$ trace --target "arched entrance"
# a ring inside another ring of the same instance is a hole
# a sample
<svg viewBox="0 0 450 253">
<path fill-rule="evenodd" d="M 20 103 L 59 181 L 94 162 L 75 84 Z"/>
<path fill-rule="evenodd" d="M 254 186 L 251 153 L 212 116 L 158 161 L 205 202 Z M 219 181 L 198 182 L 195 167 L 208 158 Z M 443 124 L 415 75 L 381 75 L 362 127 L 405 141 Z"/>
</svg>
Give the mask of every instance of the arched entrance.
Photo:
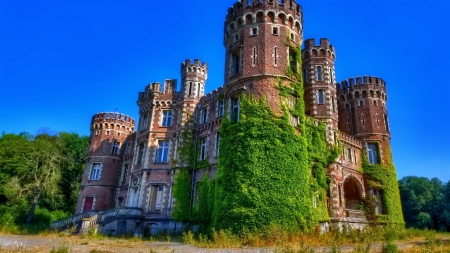
<svg viewBox="0 0 450 253">
<path fill-rule="evenodd" d="M 345 202 L 346 216 L 350 218 L 354 218 L 365 219 L 365 214 L 363 208 L 363 196 L 364 198 L 363 189 L 361 184 L 355 177 L 351 176 L 346 178 L 344 182 L 344 194 Z"/>
</svg>

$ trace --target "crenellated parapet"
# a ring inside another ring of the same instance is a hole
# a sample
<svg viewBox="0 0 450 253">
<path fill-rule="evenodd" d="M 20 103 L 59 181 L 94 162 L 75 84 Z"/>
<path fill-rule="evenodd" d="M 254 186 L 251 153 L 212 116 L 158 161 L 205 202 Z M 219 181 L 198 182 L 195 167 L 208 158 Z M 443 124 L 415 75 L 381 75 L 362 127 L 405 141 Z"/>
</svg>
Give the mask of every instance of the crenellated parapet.
<svg viewBox="0 0 450 253">
<path fill-rule="evenodd" d="M 115 112 L 102 112 L 96 114 L 92 117 L 91 124 L 91 130 L 108 129 L 121 131 L 130 133 L 134 132 L 135 120 L 129 116 Z"/>
<path fill-rule="evenodd" d="M 198 59 L 194 59 L 193 63 L 189 58 L 181 64 L 181 77 L 182 75 L 181 90 L 182 96 L 186 98 L 194 98 L 198 99 L 203 96 L 205 87 L 205 83 L 207 79 L 208 69 L 208 65 L 206 62 L 202 62 Z"/>
<path fill-rule="evenodd" d="M 201 78 L 205 80 L 207 79 L 208 67 L 207 63 L 206 62 L 202 62 L 198 59 L 194 59 L 194 63 L 189 59 L 188 59 L 181 64 L 181 75 L 183 79 L 191 77 L 197 78 Z"/>
<path fill-rule="evenodd" d="M 334 46 L 332 46 L 327 38 L 321 38 L 320 40 L 320 44 L 316 45 L 314 37 L 309 39 L 305 40 L 304 44 L 304 48 L 302 51 L 304 61 L 305 60 L 316 57 L 326 58 L 330 58 L 334 61 L 336 59 Z"/>
<path fill-rule="evenodd" d="M 336 87 L 338 95 L 341 99 L 341 102 L 345 100 L 349 100 L 368 97 L 381 99 L 385 103 L 387 99 L 386 83 L 380 77 L 367 76 L 362 77 L 350 78 L 339 83 L 336 83 Z"/>
<path fill-rule="evenodd" d="M 235 39 L 234 35 L 243 28 L 260 24 L 267 23 L 287 27 L 297 34 L 302 34 L 302 28 L 303 21 L 302 8 L 299 4 L 292 0 L 242 0 L 237 2 L 232 6 L 228 10 L 225 22 L 224 35 L 224 43 L 227 47 L 227 43 L 230 38 Z"/>
</svg>

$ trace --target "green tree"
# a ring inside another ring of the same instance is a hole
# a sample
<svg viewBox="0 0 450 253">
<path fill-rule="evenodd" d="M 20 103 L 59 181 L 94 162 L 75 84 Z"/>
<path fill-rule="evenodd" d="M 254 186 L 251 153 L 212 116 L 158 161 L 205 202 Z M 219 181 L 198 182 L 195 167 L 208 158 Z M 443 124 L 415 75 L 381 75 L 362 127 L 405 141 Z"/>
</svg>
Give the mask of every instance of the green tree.
<svg viewBox="0 0 450 253">
<path fill-rule="evenodd" d="M 86 159 L 87 150 L 89 143 L 89 136 L 81 136 L 76 133 L 59 132 L 59 137 L 62 143 L 62 154 L 64 157 L 61 169 L 61 180 L 59 184 L 61 188 L 65 200 L 60 208 L 67 212 L 72 213 L 75 208 L 81 181 L 84 170 Z"/>
<path fill-rule="evenodd" d="M 434 228 L 438 228 L 440 222 L 439 217 L 443 210 L 442 182 L 438 178 L 429 179 L 424 177 L 408 176 L 399 180 L 399 185 L 405 221 L 408 227 L 425 228 L 433 229 Z"/>
<path fill-rule="evenodd" d="M 16 172 L 5 185 L 4 192 L 6 197 L 11 201 L 15 203 L 22 201 L 24 197 L 29 203 L 29 209 L 26 220 L 27 225 L 33 221 L 35 209 L 43 196 L 51 199 L 60 198 L 60 188 L 58 184 L 61 178 L 61 165 L 65 159 L 62 155 L 62 151 L 63 147 L 58 137 L 45 134 L 40 134 L 30 141 L 25 145 L 26 149 L 15 158 L 20 160 L 20 166 L 15 167 Z M 58 201 L 47 201 L 55 204 Z"/>
</svg>

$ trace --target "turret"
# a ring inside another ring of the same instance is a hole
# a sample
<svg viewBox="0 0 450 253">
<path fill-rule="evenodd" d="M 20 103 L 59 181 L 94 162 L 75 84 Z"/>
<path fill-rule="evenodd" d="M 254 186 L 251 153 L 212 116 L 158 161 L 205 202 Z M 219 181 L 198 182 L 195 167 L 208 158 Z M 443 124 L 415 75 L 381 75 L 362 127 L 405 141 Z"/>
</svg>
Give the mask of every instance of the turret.
<svg viewBox="0 0 450 253">
<path fill-rule="evenodd" d="M 349 134 L 365 142 L 366 149 L 369 151 L 375 146 L 368 146 L 374 144 L 377 148 L 373 151 L 378 153 L 377 160 L 384 161 L 386 149 L 390 147 L 389 141 L 390 139 L 390 133 L 386 103 L 387 99 L 386 84 L 381 78 L 368 76 L 347 79 L 336 84 L 339 103 L 339 127 L 342 132 Z"/>
<path fill-rule="evenodd" d="M 184 99 L 193 99 L 197 100 L 203 96 L 205 88 L 205 83 L 207 78 L 208 70 L 208 66 L 206 62 L 201 63 L 200 59 L 195 59 L 193 64 L 190 59 L 189 59 L 181 64 L 181 71 L 182 81 L 181 92 Z"/>
<path fill-rule="evenodd" d="M 106 210 L 115 207 L 115 188 L 117 185 L 121 171 L 122 155 L 126 152 L 131 153 L 132 138 L 135 126 L 135 120 L 126 115 L 118 113 L 105 112 L 96 114 L 92 117 L 91 128 L 90 142 L 85 169 L 83 175 L 81 189 L 75 213 L 79 213 L 94 210 Z"/>
<path fill-rule="evenodd" d="M 290 63 L 289 61 L 290 55 L 295 52 L 287 50 L 286 39 L 289 39 L 291 44 L 299 47 L 302 43 L 303 39 L 302 29 L 302 17 L 301 6 L 294 1 L 250 0 L 236 2 L 229 10 L 226 17 L 224 32 L 224 43 L 226 50 L 225 83 L 235 82 L 242 78 L 250 76 L 267 75 L 285 75 L 286 70 Z"/>
<path fill-rule="evenodd" d="M 314 39 L 309 39 L 305 41 L 305 45 L 302 51 L 302 57 L 303 61 L 302 72 L 304 83 L 304 87 L 305 91 L 304 95 L 306 114 L 310 116 L 323 121 L 327 123 L 328 130 L 327 138 L 330 143 L 335 143 L 337 134 L 339 117 L 337 107 L 337 97 L 334 76 L 334 72 L 335 52 L 334 48 L 326 38 L 320 38 L 320 44 L 316 45 Z"/>
</svg>

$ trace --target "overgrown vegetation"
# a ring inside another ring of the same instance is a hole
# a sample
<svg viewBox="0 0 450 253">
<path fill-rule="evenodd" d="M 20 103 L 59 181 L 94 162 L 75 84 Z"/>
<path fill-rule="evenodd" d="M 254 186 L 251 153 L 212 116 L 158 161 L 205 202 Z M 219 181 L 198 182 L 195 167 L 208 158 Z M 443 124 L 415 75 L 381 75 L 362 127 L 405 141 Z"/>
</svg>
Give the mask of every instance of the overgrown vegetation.
<svg viewBox="0 0 450 253">
<path fill-rule="evenodd" d="M 88 144 L 88 137 L 72 133 L 62 133 L 57 134 L 43 133 L 34 136 L 28 133 L 14 134 L 2 134 L 0 138 L 0 232 L 27 233 L 35 233 L 49 228 L 51 222 L 68 216 L 74 209 L 84 168 L 85 156 Z"/>
<path fill-rule="evenodd" d="M 184 159 L 181 163 L 190 165 L 176 173 L 174 196 L 177 201 L 174 218 L 199 224 L 200 231 L 209 231 L 226 229 L 236 234 L 251 232 L 266 232 L 270 227 L 288 232 L 299 231 L 309 231 L 320 222 L 329 220 L 326 204 L 326 191 L 328 187 L 328 180 L 325 173 L 325 168 L 336 159 L 340 152 L 339 146 L 330 146 L 326 140 L 326 129 L 324 124 L 306 117 L 303 98 L 303 86 L 301 72 L 290 66 L 287 71 L 288 78 L 280 79 L 274 85 L 279 91 L 281 114 L 274 113 L 264 97 L 254 97 L 245 94 L 241 94 L 239 117 L 239 122 L 232 122 L 227 117 L 223 118 L 221 130 L 220 155 L 216 179 L 203 178 L 198 187 L 198 199 L 191 216 L 189 210 L 191 198 L 187 196 L 191 171 L 193 166 L 192 142 L 183 136 L 182 155 Z M 290 62 L 301 68 L 301 52 L 297 47 L 289 46 L 292 52 Z M 291 124 L 293 117 L 295 124 Z M 195 166 L 196 170 L 202 166 Z M 192 141 L 192 135 L 188 136 Z"/>
<path fill-rule="evenodd" d="M 420 247 L 411 248 L 412 252 L 417 249 L 426 250 L 421 252 L 448 252 L 446 251 L 437 251 L 445 249 L 450 250 L 450 243 L 448 240 L 448 234 L 443 234 L 429 230 L 386 228 L 374 226 L 368 227 L 363 231 L 356 230 L 350 231 L 333 231 L 323 234 L 309 232 L 299 233 L 291 233 L 284 230 L 276 229 L 270 229 L 265 233 L 242 233 L 239 235 L 234 234 L 225 230 L 213 231 L 211 236 L 206 236 L 200 233 L 195 234 L 190 231 L 183 233 L 182 239 L 184 243 L 203 248 L 226 248 L 249 247 L 269 247 L 276 248 L 276 252 L 314 252 L 317 250 L 320 252 L 340 252 L 342 246 L 353 246 L 353 252 L 373 252 L 375 249 L 375 244 L 382 245 L 382 252 L 400 252 L 396 244 L 401 241 L 409 241 L 413 239 L 418 242 L 423 242 Z M 447 241 L 443 241 L 441 237 L 447 238 Z M 322 251 L 317 249 L 322 247 Z"/>
<path fill-rule="evenodd" d="M 377 186 L 383 190 L 382 198 L 383 206 L 386 214 L 375 215 L 375 213 L 371 214 L 373 220 L 379 223 L 386 224 L 397 225 L 400 227 L 404 227 L 404 221 L 402 209 L 402 206 L 395 167 L 393 163 L 391 150 L 389 148 L 386 153 L 386 164 L 370 164 L 365 155 L 364 152 L 361 152 L 362 156 L 362 165 L 364 173 L 368 176 L 377 180 L 382 184 Z"/>
</svg>

